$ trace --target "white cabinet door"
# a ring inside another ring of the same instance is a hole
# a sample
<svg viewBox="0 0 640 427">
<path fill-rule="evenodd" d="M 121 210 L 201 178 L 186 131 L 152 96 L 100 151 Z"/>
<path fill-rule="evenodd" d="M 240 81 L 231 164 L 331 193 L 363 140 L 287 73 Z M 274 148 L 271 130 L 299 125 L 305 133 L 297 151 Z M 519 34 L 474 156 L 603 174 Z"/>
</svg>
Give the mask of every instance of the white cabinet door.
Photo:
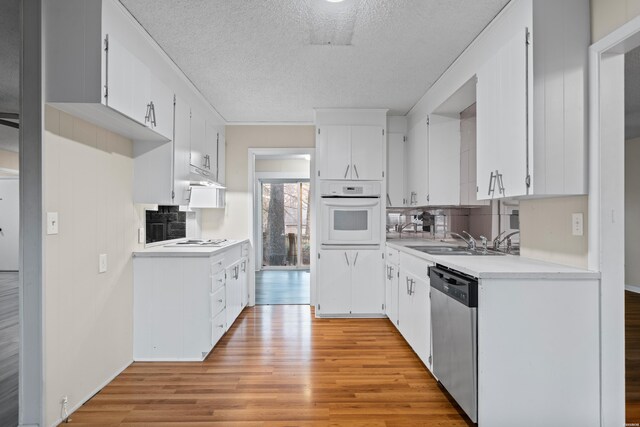
<svg viewBox="0 0 640 427">
<path fill-rule="evenodd" d="M 500 196 L 495 191 L 495 172 L 497 168 L 496 159 L 498 152 L 498 139 L 500 128 L 499 101 L 499 93 L 500 83 L 499 78 L 498 59 L 497 55 L 488 60 L 479 70 L 477 74 L 476 105 L 477 109 L 476 148 L 476 172 L 477 200 L 485 200 Z"/>
<path fill-rule="evenodd" d="M 213 180 L 217 180 L 217 149 L 218 143 L 219 127 L 210 120 L 207 119 L 205 129 L 205 139 L 206 141 L 204 149 L 205 161 L 206 165 L 205 167 L 207 171 L 209 171 Z"/>
<path fill-rule="evenodd" d="M 357 180 L 383 180 L 384 165 L 383 161 L 384 157 L 384 141 L 383 128 L 376 126 L 351 126 L 351 178 Z"/>
<path fill-rule="evenodd" d="M 430 334 L 431 330 L 430 325 L 431 321 L 430 314 L 430 301 L 429 297 L 430 285 L 429 279 L 424 276 L 420 277 L 409 272 L 408 277 L 413 280 L 410 285 L 410 306 L 411 312 L 410 317 L 413 329 L 411 334 L 412 340 L 410 344 L 416 353 L 425 364 L 431 369 L 429 361 L 431 340 Z"/>
<path fill-rule="evenodd" d="M 527 49 L 525 31 L 511 39 L 507 45 L 502 48 L 499 56 L 500 80 L 500 109 L 502 120 L 498 148 L 499 168 L 499 184 L 501 188 L 503 197 L 521 196 L 527 194 L 526 180 L 527 176 Z"/>
<path fill-rule="evenodd" d="M 151 114 L 150 120 L 147 121 L 147 125 L 160 134 L 168 139 L 173 140 L 174 120 L 174 110 L 173 106 L 174 100 L 174 92 L 158 78 L 152 74 L 150 86 L 150 101 L 153 105 L 153 110 Z"/>
<path fill-rule="evenodd" d="M 486 62 L 478 71 L 477 96 L 477 170 L 478 200 L 527 195 L 527 76 L 527 48 L 524 30 L 501 48 L 496 55 Z"/>
<path fill-rule="evenodd" d="M 459 116 L 454 117 L 432 114 L 429 119 L 428 131 L 429 135 L 429 163 L 428 171 L 429 179 L 429 205 L 460 205 L 460 121 Z"/>
<path fill-rule="evenodd" d="M 409 344 L 413 341 L 413 335 L 415 327 L 413 326 L 412 317 L 412 301 L 409 289 L 410 289 L 410 280 L 411 278 L 401 265 L 400 268 L 400 275 L 398 285 L 398 317 L 397 321 L 398 329 Z"/>
<path fill-rule="evenodd" d="M 140 79 L 146 79 L 149 75 L 148 68 L 145 72 L 141 63 L 125 47 L 113 34 L 108 34 L 109 47 L 105 54 L 106 56 L 106 84 L 107 88 L 106 105 L 122 114 L 135 120 L 140 123 L 144 123 L 145 110 L 140 111 L 139 100 L 139 91 L 144 91 L 144 89 L 135 87 L 135 83 L 140 83 Z M 136 72 L 142 72 L 142 76 L 138 77 L 134 76 Z M 143 83 L 148 85 L 148 81 Z M 134 106 L 134 97 L 136 103 Z"/>
<path fill-rule="evenodd" d="M 349 251 L 335 250 L 321 250 L 317 265 L 318 287 L 318 301 L 320 314 L 349 314 L 351 305 L 351 260 L 349 257 Z"/>
<path fill-rule="evenodd" d="M 387 165 L 387 196 L 388 194 L 387 204 L 394 207 L 403 206 L 405 201 L 404 185 L 405 181 L 404 155 L 405 151 L 404 135 L 399 133 L 388 133 Z"/>
<path fill-rule="evenodd" d="M 393 325 L 397 327 L 398 313 L 398 290 L 399 278 L 398 267 L 393 264 L 386 264 L 385 285 L 385 313 Z"/>
<path fill-rule="evenodd" d="M 319 139 L 321 152 L 320 179 L 351 179 L 351 159 L 350 130 L 350 126 L 323 126 L 320 130 Z"/>
<path fill-rule="evenodd" d="M 370 250 L 358 250 L 350 253 L 352 270 L 351 279 L 351 314 L 371 314 L 384 313 L 383 307 L 384 301 L 384 262 L 382 256 L 382 251 Z"/>
<path fill-rule="evenodd" d="M 425 118 L 417 122 L 410 132 L 408 142 L 406 160 L 408 173 L 407 176 L 407 197 L 408 205 L 413 206 L 425 206 L 428 204 L 429 188 L 429 179 L 428 168 L 429 162 L 428 143 L 429 145 L 428 136 L 427 119 Z"/>
<path fill-rule="evenodd" d="M 206 118 L 197 110 L 192 108 L 191 113 L 190 131 L 191 137 L 190 148 L 191 152 L 190 159 L 190 164 L 202 170 L 207 171 L 206 151 L 207 142 L 206 139 Z"/>
<path fill-rule="evenodd" d="M 226 316 L 227 326 L 229 329 L 237 317 L 241 310 L 242 299 L 241 294 L 242 293 L 240 277 L 240 266 L 241 262 L 238 261 L 227 268 L 226 289 Z"/>
<path fill-rule="evenodd" d="M 241 307 L 243 308 L 247 306 L 249 301 L 248 278 L 248 269 L 249 263 L 247 258 L 243 258 L 241 262 L 240 269 L 240 278 L 241 300 Z"/>
<path fill-rule="evenodd" d="M 190 156 L 190 140 L 191 136 L 190 123 L 190 107 L 181 99 L 177 97 L 175 107 L 175 137 L 173 142 L 174 146 L 174 156 L 173 160 L 174 166 L 174 204 L 183 205 L 187 205 L 189 201 L 189 186 L 190 178 L 189 174 Z"/>
<path fill-rule="evenodd" d="M 224 185 L 226 181 L 225 175 L 226 173 L 226 142 L 225 131 L 224 126 L 221 126 L 219 139 L 218 142 L 218 157 L 217 155 L 218 173 L 217 180 L 220 184 Z"/>
</svg>

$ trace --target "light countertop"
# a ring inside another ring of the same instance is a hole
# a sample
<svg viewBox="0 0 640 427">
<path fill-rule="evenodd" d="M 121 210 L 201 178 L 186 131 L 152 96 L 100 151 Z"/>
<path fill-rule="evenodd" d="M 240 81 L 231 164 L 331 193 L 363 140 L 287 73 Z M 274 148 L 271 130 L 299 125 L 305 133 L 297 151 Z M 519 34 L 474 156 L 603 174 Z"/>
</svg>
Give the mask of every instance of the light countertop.
<svg viewBox="0 0 640 427">
<path fill-rule="evenodd" d="M 459 246 L 461 242 L 449 239 L 444 241 L 420 239 L 412 240 L 388 240 L 387 245 L 406 253 L 453 269 L 481 279 L 506 279 L 510 278 L 527 279 L 596 279 L 600 278 L 600 273 L 588 270 L 551 263 L 513 255 L 493 256 L 438 255 L 433 255 L 411 249 L 411 246 L 443 246 L 447 245 Z"/>
<path fill-rule="evenodd" d="M 249 241 L 246 239 L 244 240 L 230 240 L 228 244 L 219 247 L 205 246 L 198 247 L 168 246 L 157 246 L 146 248 L 144 250 L 132 252 L 134 257 L 209 257 L 226 250 L 232 247 Z"/>
</svg>

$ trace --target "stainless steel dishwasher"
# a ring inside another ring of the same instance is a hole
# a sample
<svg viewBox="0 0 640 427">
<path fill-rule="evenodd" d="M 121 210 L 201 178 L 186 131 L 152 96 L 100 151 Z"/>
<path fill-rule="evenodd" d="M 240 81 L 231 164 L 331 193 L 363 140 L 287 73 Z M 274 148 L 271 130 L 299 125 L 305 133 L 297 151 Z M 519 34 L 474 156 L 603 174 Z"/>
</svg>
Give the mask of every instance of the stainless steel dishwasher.
<svg viewBox="0 0 640 427">
<path fill-rule="evenodd" d="M 439 265 L 430 268 L 432 341 L 433 373 L 473 422 L 477 422 L 477 318 L 478 284 L 477 279 Z"/>
</svg>

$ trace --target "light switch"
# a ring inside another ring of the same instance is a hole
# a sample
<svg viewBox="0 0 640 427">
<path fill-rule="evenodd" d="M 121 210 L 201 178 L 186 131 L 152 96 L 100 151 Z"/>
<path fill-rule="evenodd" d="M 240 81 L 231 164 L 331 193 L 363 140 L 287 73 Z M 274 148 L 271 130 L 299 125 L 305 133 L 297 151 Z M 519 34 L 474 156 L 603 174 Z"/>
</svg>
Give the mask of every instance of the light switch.
<svg viewBox="0 0 640 427">
<path fill-rule="evenodd" d="M 138 229 L 138 243 L 143 244 L 145 243 L 145 228 L 141 228 L 143 227 L 139 228 Z"/>
<path fill-rule="evenodd" d="M 573 213 L 572 216 L 572 235 L 575 236 L 583 236 L 584 232 L 583 227 L 583 213 Z"/>
<path fill-rule="evenodd" d="M 103 273 L 107 271 L 107 254 L 100 254 L 99 257 L 99 273 Z"/>
<path fill-rule="evenodd" d="M 48 212 L 47 215 L 47 234 L 49 235 L 53 235 L 58 234 L 59 230 L 58 213 L 56 212 Z"/>
</svg>

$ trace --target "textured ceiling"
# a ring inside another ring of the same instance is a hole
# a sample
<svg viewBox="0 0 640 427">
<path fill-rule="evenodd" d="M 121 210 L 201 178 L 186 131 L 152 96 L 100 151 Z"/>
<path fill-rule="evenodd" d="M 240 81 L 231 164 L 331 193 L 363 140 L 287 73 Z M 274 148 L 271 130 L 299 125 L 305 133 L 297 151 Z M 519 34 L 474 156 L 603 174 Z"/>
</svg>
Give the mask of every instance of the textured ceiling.
<svg viewBox="0 0 640 427">
<path fill-rule="evenodd" d="M 20 41 L 19 14 L 19 0 L 4 0 L 1 2 L 0 21 L 0 112 L 19 113 L 19 63 Z M 12 128 L 8 128 L 0 125 L 0 149 L 8 149 L 12 151 L 18 151 L 18 131 Z"/>
<path fill-rule="evenodd" d="M 325 0 L 120 0 L 185 73 L 226 120 L 233 122 L 313 122 L 313 108 L 389 108 L 394 115 L 405 115 L 445 70 L 506 4 L 509 0 L 346 0 L 341 3 L 330 3 Z"/>
<path fill-rule="evenodd" d="M 640 46 L 625 55 L 625 137 L 628 139 L 640 137 Z"/>
</svg>

